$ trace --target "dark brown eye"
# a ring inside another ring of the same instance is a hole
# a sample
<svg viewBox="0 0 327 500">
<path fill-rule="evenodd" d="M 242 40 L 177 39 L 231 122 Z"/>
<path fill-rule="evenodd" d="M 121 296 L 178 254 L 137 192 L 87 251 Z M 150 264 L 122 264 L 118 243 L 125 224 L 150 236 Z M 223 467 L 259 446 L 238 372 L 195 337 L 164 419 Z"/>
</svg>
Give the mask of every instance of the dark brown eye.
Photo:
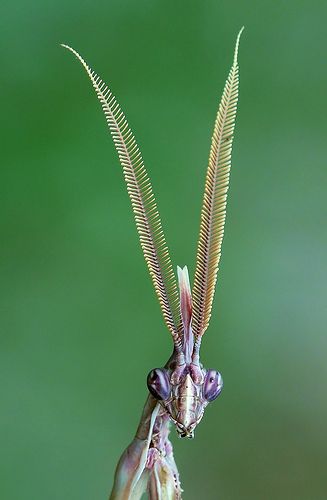
<svg viewBox="0 0 327 500">
<path fill-rule="evenodd" d="M 203 395 L 206 400 L 210 402 L 216 399 L 220 393 L 223 387 L 223 381 L 221 375 L 218 371 L 209 369 L 206 374 L 203 387 Z"/>
<path fill-rule="evenodd" d="M 157 368 L 152 370 L 149 374 L 147 378 L 147 385 L 150 392 L 156 399 L 161 400 L 165 400 L 169 398 L 171 388 L 168 375 L 166 370 Z"/>
</svg>

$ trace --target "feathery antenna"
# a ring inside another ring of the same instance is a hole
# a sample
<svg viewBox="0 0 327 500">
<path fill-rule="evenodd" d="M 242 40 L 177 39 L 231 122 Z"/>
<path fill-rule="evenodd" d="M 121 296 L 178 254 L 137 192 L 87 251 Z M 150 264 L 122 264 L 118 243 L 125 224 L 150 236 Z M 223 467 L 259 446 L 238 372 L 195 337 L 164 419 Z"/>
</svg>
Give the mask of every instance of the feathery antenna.
<svg viewBox="0 0 327 500">
<path fill-rule="evenodd" d="M 149 177 L 145 168 L 142 157 L 135 140 L 134 136 L 120 107 L 110 90 L 95 72 L 90 68 L 82 57 L 72 48 L 62 43 L 62 46 L 72 52 L 81 63 L 86 71 L 92 83 L 102 107 L 109 128 L 122 166 L 128 192 L 130 197 L 142 249 L 161 308 L 165 322 L 172 335 L 177 350 L 181 350 L 181 339 L 178 333 L 178 329 L 180 324 L 179 299 L 176 282 L 157 207 Z"/>
<path fill-rule="evenodd" d="M 212 305 L 220 260 L 226 215 L 227 194 L 228 190 L 231 164 L 231 156 L 238 97 L 239 72 L 237 59 L 240 37 L 244 27 L 238 33 L 235 47 L 233 63 L 226 82 L 216 118 L 209 157 L 209 163 L 206 178 L 200 226 L 200 233 L 197 252 L 196 269 L 192 293 L 193 305 L 192 326 L 195 337 L 199 339 L 207 329 L 211 315 Z"/>
</svg>

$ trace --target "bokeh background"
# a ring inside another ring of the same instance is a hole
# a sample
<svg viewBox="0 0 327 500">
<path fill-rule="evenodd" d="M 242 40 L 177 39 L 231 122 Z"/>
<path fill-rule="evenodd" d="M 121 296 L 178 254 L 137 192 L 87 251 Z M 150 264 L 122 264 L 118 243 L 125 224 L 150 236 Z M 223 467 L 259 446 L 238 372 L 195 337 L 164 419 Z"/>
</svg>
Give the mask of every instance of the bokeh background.
<svg viewBox="0 0 327 500">
<path fill-rule="evenodd" d="M 133 436 L 146 394 L 145 378 L 149 370 L 166 362 L 171 346 L 141 253 L 120 166 L 97 101 L 87 77 L 71 54 L 59 47 L 60 41 L 74 46 L 109 84 L 123 106 L 139 143 L 154 186 L 174 264 L 187 265 L 193 275 L 200 208 L 212 128 L 217 106 L 231 63 L 236 33 L 245 24 L 240 50 L 240 96 L 225 239 L 212 321 L 203 343 L 202 358 L 206 366 L 219 368 L 226 384 L 220 400 L 210 405 L 193 441 L 179 441 L 172 432 L 186 499 L 227 500 L 322 500 L 327 497 L 326 306 L 326 206 L 326 25 L 327 7 L 324 1 L 155 1 L 90 0 L 24 1 L 2 0 L 0 20 L 1 66 L 1 118 L 0 363 L 1 395 L 0 498 L 4 500 L 91 500 L 107 498 L 118 457 Z"/>
</svg>

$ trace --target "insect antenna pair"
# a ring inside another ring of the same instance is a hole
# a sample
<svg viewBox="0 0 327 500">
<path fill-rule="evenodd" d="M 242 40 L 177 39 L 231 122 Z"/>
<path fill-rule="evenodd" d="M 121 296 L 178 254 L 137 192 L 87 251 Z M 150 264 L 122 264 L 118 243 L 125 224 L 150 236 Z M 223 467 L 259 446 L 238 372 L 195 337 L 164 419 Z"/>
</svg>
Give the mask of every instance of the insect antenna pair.
<svg viewBox="0 0 327 500">
<path fill-rule="evenodd" d="M 140 151 L 125 116 L 110 89 L 72 47 L 62 45 L 76 56 L 88 74 L 100 102 L 121 163 L 143 253 L 159 302 L 164 320 L 173 340 L 173 353 L 163 368 L 152 369 L 147 378 L 149 394 L 135 438 L 123 454 L 117 466 L 114 486 L 111 499 L 138 499 L 147 488 L 150 498 L 181 498 L 181 490 L 177 468 L 173 456 L 171 443 L 168 438 L 170 421 L 174 423 L 180 437 L 193 437 L 195 428 L 203 417 L 205 407 L 220 394 L 223 384 L 219 371 L 204 368 L 200 361 L 200 347 L 202 338 L 209 325 L 225 227 L 227 195 L 230 175 L 232 146 L 238 98 L 239 71 L 238 66 L 238 46 L 243 27 L 237 37 L 233 61 L 224 89 L 214 125 L 200 221 L 200 230 L 193 287 L 191 291 L 187 267 L 177 268 L 178 284 L 175 277 L 151 183 Z"/>
</svg>

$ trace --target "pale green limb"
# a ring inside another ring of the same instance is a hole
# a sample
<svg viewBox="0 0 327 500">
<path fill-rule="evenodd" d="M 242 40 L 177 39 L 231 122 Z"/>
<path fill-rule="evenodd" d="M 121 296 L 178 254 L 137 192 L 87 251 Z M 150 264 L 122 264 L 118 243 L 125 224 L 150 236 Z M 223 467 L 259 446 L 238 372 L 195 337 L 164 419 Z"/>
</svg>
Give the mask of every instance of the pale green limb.
<svg viewBox="0 0 327 500">
<path fill-rule="evenodd" d="M 115 473 L 113 489 L 110 496 L 110 500 L 138 500 L 142 495 L 146 488 L 148 479 L 148 475 L 145 468 L 154 425 L 160 406 L 154 398 L 150 395 L 147 400 L 144 408 L 139 426 L 135 437 L 130 445 L 126 448 L 119 461 Z"/>
</svg>

